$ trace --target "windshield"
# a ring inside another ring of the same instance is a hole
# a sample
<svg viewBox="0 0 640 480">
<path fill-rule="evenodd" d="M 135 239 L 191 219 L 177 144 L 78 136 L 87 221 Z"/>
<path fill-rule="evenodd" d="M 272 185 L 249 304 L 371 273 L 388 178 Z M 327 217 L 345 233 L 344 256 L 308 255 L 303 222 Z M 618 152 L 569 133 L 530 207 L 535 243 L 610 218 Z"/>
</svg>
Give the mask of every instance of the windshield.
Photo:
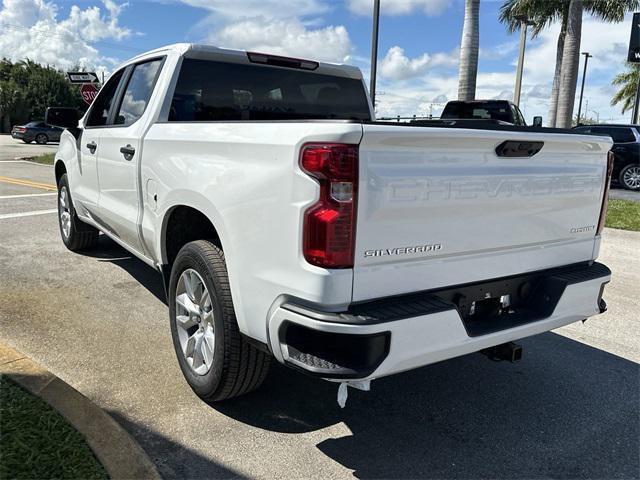
<svg viewBox="0 0 640 480">
<path fill-rule="evenodd" d="M 497 120 L 514 123 L 508 102 L 502 102 L 498 103 L 494 102 L 449 102 L 446 106 L 441 116 L 442 119 L 474 119 Z"/>
</svg>

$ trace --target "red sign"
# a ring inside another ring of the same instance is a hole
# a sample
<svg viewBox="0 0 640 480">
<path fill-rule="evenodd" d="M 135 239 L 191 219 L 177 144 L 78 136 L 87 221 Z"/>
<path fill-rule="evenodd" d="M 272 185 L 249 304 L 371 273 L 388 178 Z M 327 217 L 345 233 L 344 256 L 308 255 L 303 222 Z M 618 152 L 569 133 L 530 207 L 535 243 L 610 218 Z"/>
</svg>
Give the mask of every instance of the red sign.
<svg viewBox="0 0 640 480">
<path fill-rule="evenodd" d="M 83 99 L 86 103 L 90 105 L 95 98 L 99 90 L 96 85 L 92 84 L 82 84 L 80 89 L 81 95 Z"/>
</svg>

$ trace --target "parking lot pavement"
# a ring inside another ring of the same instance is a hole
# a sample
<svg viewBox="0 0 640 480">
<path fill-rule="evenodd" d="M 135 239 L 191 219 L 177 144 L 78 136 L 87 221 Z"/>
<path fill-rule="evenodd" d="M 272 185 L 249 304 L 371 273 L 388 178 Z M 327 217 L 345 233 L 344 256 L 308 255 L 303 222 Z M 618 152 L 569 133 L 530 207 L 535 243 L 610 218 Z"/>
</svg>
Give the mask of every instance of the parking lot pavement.
<svg viewBox="0 0 640 480">
<path fill-rule="evenodd" d="M 0 161 L 7 160 L 13 160 L 18 157 L 35 156 L 46 153 L 54 153 L 58 147 L 58 143 L 50 143 L 46 145 L 39 145 L 34 143 L 30 144 L 26 144 L 20 140 L 15 140 L 8 134 L 0 134 Z"/>
<path fill-rule="evenodd" d="M 198 400 L 182 379 L 172 347 L 160 276 L 103 236 L 98 248 L 81 255 L 66 251 L 59 238 L 55 213 L 0 219 L 0 338 L 36 360 L 108 411 L 130 431 L 150 455 L 166 478 L 351 478 L 617 478 L 639 477 L 640 324 L 637 320 L 640 278 L 640 233 L 606 230 L 600 259 L 613 269 L 613 278 L 605 293 L 610 311 L 599 317 L 522 341 L 525 358 L 515 364 L 491 362 L 477 353 L 373 382 L 371 392 L 352 391 L 344 411 L 336 404 L 336 386 L 276 365 L 260 391 L 213 407 Z M 4 213 L 55 209 L 55 196 L 0 199 Z M 27 178 L 32 173 L 43 181 L 52 168 L 16 163 L 0 165 L 0 176 Z M 34 193 L 45 191 L 0 182 L 0 197 L 20 191 Z"/>
<path fill-rule="evenodd" d="M 610 192 L 609 198 L 632 201 L 640 202 L 640 191 L 632 191 L 621 188 L 615 188 L 618 186 L 612 185 Z"/>
</svg>

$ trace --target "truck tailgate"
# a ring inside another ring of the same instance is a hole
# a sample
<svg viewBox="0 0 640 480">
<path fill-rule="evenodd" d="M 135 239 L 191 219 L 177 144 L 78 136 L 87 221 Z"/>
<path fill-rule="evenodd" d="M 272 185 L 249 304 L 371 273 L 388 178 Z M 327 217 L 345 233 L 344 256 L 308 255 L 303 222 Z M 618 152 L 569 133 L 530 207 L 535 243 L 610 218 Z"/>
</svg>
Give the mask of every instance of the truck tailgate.
<svg viewBox="0 0 640 480">
<path fill-rule="evenodd" d="M 355 255 L 353 301 L 473 282 L 591 260 L 597 253 L 596 231 L 602 203 L 608 152 L 611 146 L 609 138 L 564 134 L 442 128 L 425 128 L 393 125 L 365 124 L 360 150 L 360 170 Z M 499 157 L 495 147 L 507 141 L 543 142 L 542 150 L 531 157 Z"/>
</svg>

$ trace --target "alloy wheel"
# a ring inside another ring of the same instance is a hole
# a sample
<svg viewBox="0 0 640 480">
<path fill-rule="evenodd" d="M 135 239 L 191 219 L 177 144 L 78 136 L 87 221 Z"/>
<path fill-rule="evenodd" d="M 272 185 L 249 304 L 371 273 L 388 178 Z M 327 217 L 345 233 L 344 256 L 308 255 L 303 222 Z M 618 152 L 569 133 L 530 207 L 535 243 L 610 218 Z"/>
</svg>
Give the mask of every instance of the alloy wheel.
<svg viewBox="0 0 640 480">
<path fill-rule="evenodd" d="M 71 216 L 68 193 L 66 186 L 62 186 L 59 193 L 59 219 L 62 233 L 66 240 L 69 238 L 71 231 Z"/>
<path fill-rule="evenodd" d="M 204 375 L 211 369 L 215 348 L 215 334 L 213 304 L 211 296 L 201 276 L 193 269 L 186 269 L 181 275 L 176 287 L 176 322 L 179 341 L 182 352 L 187 362 L 193 371 L 199 375 Z"/>
<path fill-rule="evenodd" d="M 635 166 L 627 169 L 624 173 L 623 178 L 623 182 L 626 187 L 635 190 L 640 188 L 640 166 Z"/>
</svg>

